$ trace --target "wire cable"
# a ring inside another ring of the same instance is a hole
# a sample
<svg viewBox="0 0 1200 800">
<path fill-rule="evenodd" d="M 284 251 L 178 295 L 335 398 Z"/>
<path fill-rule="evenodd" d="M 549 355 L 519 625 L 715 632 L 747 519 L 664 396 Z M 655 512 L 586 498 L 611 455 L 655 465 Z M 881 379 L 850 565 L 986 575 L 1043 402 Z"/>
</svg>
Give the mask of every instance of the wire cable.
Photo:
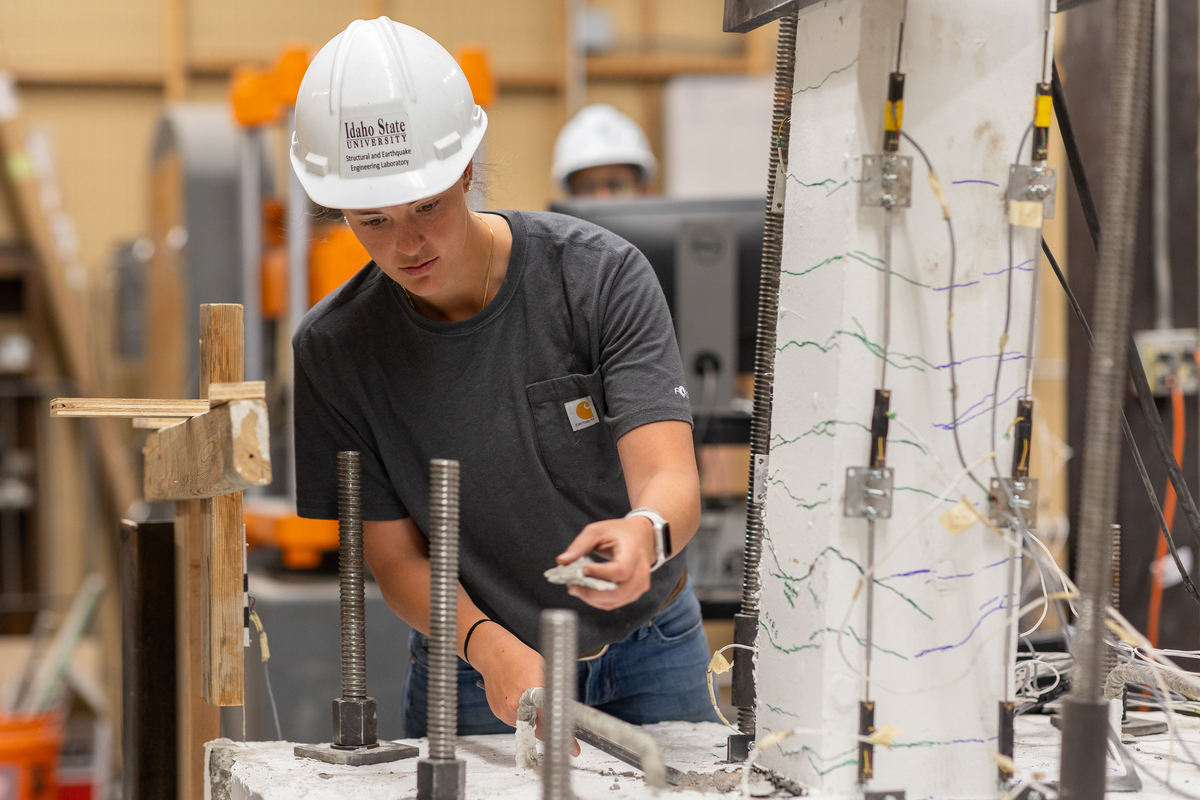
<svg viewBox="0 0 1200 800">
<path fill-rule="evenodd" d="M 1004 620 L 1005 639 L 1002 654 L 1004 669 L 1004 696 L 1006 700 L 1013 700 L 1007 667 L 1009 655 L 1013 650 L 1012 636 L 1020 618 L 1014 616 L 1015 606 L 1019 605 L 1019 597 L 1016 603 L 1012 602 L 1012 595 L 1017 583 L 1016 571 L 1021 549 L 1021 535 L 1028 530 L 1024 516 L 1008 483 L 1002 473 L 995 454 L 992 459 L 997 484 L 1006 496 L 1009 514 L 1014 520 L 1018 536 L 1014 537 L 1014 550 L 1006 570 L 1006 608 Z M 997 454 L 997 425 L 999 409 L 1000 385 L 1006 347 L 1009 341 L 1009 331 L 1011 322 L 1015 265 L 1014 254 L 1014 225 L 1010 223 L 1007 230 L 1007 247 L 1006 294 L 1004 324 L 1000 339 L 992 396 L 990 442 L 992 452 Z M 1027 364 L 1025 386 L 1025 395 L 1029 392 L 1030 371 L 1033 355 L 1032 349 L 1035 330 L 1037 294 L 1035 281 L 1031 303 L 1029 327 L 1029 349 L 1026 355 Z M 1033 121 L 1026 128 L 1020 141 L 1014 162 L 1019 164 L 1024 146 L 1034 128 Z M 990 502 L 998 504 L 996 498 L 989 498 Z"/>
<path fill-rule="evenodd" d="M 950 253 L 949 270 L 949 283 L 947 291 L 947 338 L 949 359 L 951 411 L 951 427 L 957 455 L 961 466 L 967 469 L 968 463 L 965 457 L 958 429 L 957 397 L 958 391 L 953 333 L 953 309 L 956 266 L 956 246 L 950 212 L 931 161 L 921 147 L 906 131 L 901 130 L 900 135 L 910 143 L 922 158 L 927 168 L 930 183 L 942 206 L 944 221 L 946 222 Z M 969 468 L 968 475 L 972 481 L 987 497 L 991 495 Z"/>
<path fill-rule="evenodd" d="M 1146 635 L 1151 644 L 1157 647 L 1159 638 L 1159 626 L 1163 593 L 1163 562 L 1168 550 L 1165 536 L 1160 532 L 1156 539 L 1155 557 L 1153 562 Z M 1171 391 L 1173 454 L 1178 463 L 1183 464 L 1186 424 L 1186 417 L 1183 391 L 1177 380 L 1172 376 L 1167 376 Z M 1168 482 L 1164 505 L 1164 520 L 1168 530 L 1174 529 L 1177 496 L 1172 485 Z"/>
<path fill-rule="evenodd" d="M 1196 539 L 1200 543 L 1200 512 L 1174 457 L 1136 346 L 1130 333 L 1127 345 L 1129 368 L 1142 411 L 1151 429 L 1155 445 L 1165 466 L 1189 525 Z M 1061 135 L 1094 248 L 1099 252 L 1100 230 L 1099 218 L 1071 124 L 1064 94 L 1055 64 L 1052 81 L 1053 101 Z M 1076 316 L 1082 320 L 1082 311 L 1071 297 Z M 1056 274 L 1064 288 L 1068 285 L 1056 265 Z M 1131 447 L 1137 449 L 1126 423 L 1127 434 Z M 1195 600 L 1200 604 L 1200 595 L 1190 591 Z M 1091 342 L 1091 334 L 1085 323 L 1085 329 Z M 1168 536 L 1169 547 L 1174 543 Z M 1043 241 L 1044 252 L 1049 252 Z M 1141 457 L 1135 454 L 1135 460 Z"/>
<path fill-rule="evenodd" d="M 1122 420 L 1123 432 L 1149 500 L 1170 552 L 1180 573 L 1185 588 L 1191 597 L 1200 605 L 1200 595 L 1190 577 L 1178 553 L 1177 547 L 1167 522 L 1126 415 L 1122 411 Z M 1093 335 L 1084 313 L 1047 243 L 1043 240 L 1042 245 L 1043 251 L 1065 293 L 1076 318 L 1084 332 L 1090 346 L 1094 344 Z"/>
</svg>

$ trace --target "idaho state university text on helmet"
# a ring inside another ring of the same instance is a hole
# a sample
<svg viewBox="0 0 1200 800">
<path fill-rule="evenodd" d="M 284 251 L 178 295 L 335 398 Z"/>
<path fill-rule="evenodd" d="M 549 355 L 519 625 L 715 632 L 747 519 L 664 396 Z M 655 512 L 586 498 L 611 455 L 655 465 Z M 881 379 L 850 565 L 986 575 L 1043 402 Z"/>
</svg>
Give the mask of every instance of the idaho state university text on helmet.
<svg viewBox="0 0 1200 800">
<path fill-rule="evenodd" d="M 390 174 L 408 171 L 423 166 L 423 159 L 414 150 L 409 141 L 411 127 L 407 114 L 402 111 L 395 111 L 386 114 L 352 119 L 343 119 L 341 142 L 342 160 L 340 171 L 343 178 Z"/>
</svg>

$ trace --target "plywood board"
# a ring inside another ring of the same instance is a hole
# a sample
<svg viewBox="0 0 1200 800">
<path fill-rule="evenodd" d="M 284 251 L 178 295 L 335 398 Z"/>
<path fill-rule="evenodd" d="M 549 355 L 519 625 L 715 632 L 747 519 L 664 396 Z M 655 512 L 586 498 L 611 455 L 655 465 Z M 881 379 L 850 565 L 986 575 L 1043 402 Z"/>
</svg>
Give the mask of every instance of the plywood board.
<svg viewBox="0 0 1200 800">
<path fill-rule="evenodd" d="M 72 65 L 95 67 L 125 67 L 156 68 L 162 63 L 162 3 L 157 0 L 107 0 L 103 4 L 85 0 L 65 0 L 55 4 L 51 16 L 45 6 L 35 3 L 0 3 L 0 49 L 15 68 Z"/>
<path fill-rule="evenodd" d="M 152 416 L 185 418 L 203 414 L 210 406 L 209 401 L 201 400 L 152 400 L 117 398 L 53 398 L 50 405 L 51 416 L 60 417 L 112 417 L 127 418 Z"/>
</svg>

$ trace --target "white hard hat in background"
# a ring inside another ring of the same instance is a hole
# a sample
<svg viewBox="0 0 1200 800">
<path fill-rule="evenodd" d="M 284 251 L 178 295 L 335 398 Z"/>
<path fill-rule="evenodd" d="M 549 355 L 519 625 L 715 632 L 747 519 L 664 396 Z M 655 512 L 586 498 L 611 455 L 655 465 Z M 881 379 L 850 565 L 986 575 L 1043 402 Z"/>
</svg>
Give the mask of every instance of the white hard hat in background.
<svg viewBox="0 0 1200 800">
<path fill-rule="evenodd" d="M 416 29 L 380 16 L 377 20 L 354 22 L 319 51 L 305 73 L 296 102 L 296 120 L 291 149 L 291 163 L 309 197 L 319 205 L 337 209 L 367 209 L 411 202 L 443 192 L 462 176 L 487 127 L 486 113 L 475 104 L 469 84 L 452 56 L 433 39 Z"/>
<path fill-rule="evenodd" d="M 591 167 L 614 164 L 630 164 L 641 168 L 643 180 L 652 180 L 658 164 L 651 150 L 646 135 L 633 119 L 607 104 L 592 104 L 581 109 L 560 131 L 555 144 L 551 176 L 563 189 L 567 189 L 567 177 L 576 171 Z"/>
</svg>

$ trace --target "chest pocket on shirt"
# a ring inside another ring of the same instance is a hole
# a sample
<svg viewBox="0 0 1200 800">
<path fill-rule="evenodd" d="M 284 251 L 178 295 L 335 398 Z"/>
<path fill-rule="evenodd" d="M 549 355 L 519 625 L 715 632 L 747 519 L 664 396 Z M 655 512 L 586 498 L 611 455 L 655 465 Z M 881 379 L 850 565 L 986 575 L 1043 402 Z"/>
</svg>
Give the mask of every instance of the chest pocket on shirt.
<svg viewBox="0 0 1200 800">
<path fill-rule="evenodd" d="M 571 375 L 530 384 L 525 388 L 532 411 L 538 446 L 544 464 L 556 487 L 563 489 L 586 489 L 605 485 L 621 477 L 622 470 L 616 445 L 608 426 L 603 421 L 606 409 L 602 379 L 598 371 L 589 375 Z"/>
</svg>

